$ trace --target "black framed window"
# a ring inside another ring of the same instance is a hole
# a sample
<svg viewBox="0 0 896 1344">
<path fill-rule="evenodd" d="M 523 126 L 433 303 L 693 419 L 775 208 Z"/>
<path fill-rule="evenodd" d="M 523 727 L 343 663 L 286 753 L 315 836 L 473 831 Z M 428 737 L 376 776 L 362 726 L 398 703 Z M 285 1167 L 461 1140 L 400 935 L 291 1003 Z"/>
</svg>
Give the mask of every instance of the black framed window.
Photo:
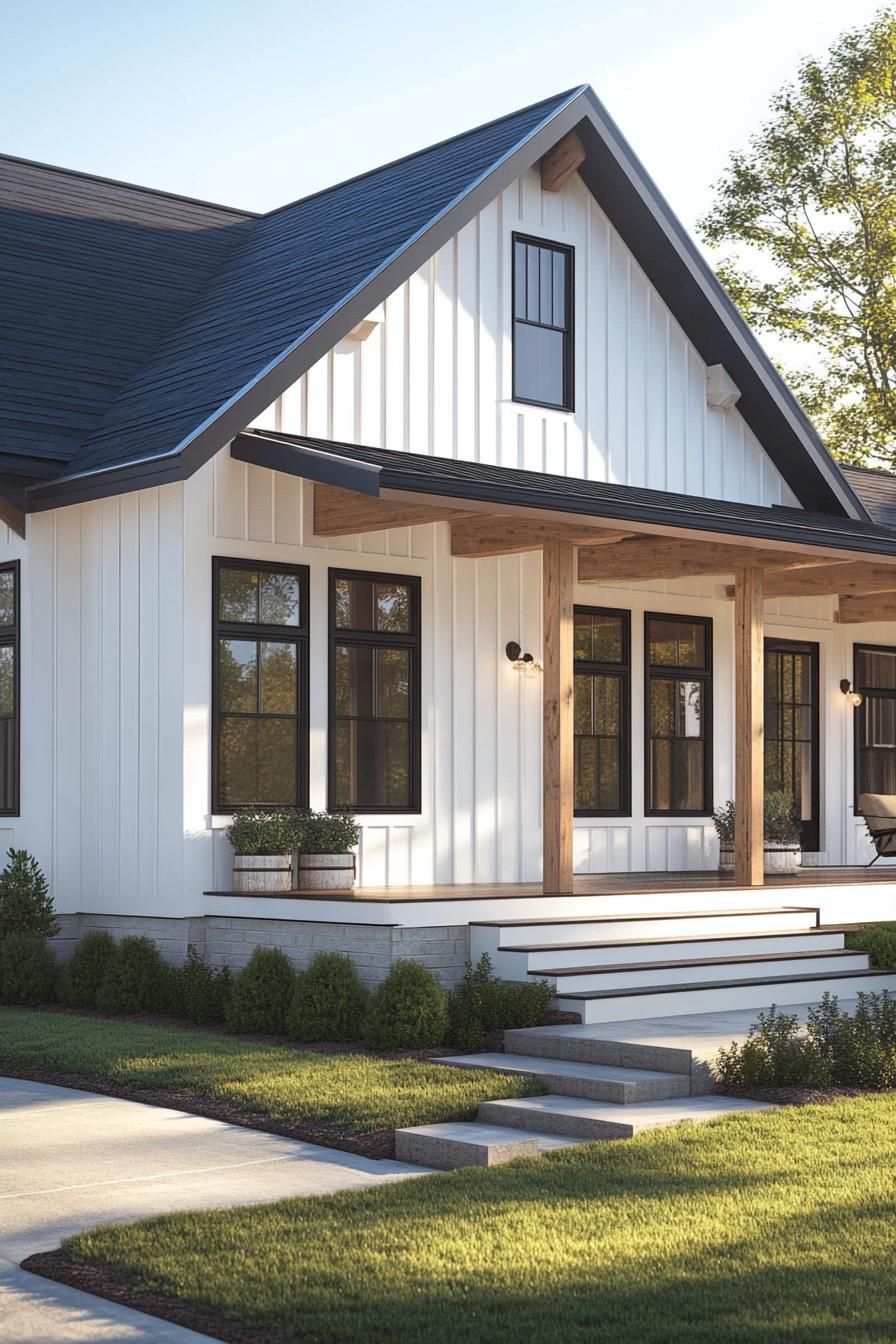
<svg viewBox="0 0 896 1344">
<path fill-rule="evenodd" d="M 213 569 L 213 810 L 225 814 L 243 807 L 305 806 L 308 799 L 307 734 L 308 712 L 308 569 L 301 567 L 215 557 Z"/>
<path fill-rule="evenodd" d="M 329 796 L 330 809 L 360 812 L 418 812 L 420 805 L 420 581 L 414 577 L 330 570 Z"/>
<path fill-rule="evenodd" d="M 711 771 L 712 767 L 712 620 L 705 618 L 648 613 L 645 618 L 646 690 L 646 814 L 707 815 L 712 809 Z"/>
<path fill-rule="evenodd" d="M 574 798 L 576 814 L 584 816 L 629 815 L 631 810 L 630 791 L 630 614 L 626 611 L 576 606 L 574 610 Z"/>
<path fill-rule="evenodd" d="M 568 247 L 514 234 L 513 242 L 513 400 L 569 410 L 574 406 L 573 350 L 573 250 Z"/>
<path fill-rule="evenodd" d="M 801 846 L 806 853 L 820 850 L 819 709 L 818 681 L 819 645 L 813 642 L 766 639 L 764 646 L 764 778 L 766 791 L 780 791 L 792 795 L 801 823 Z"/>
<path fill-rule="evenodd" d="M 862 695 L 862 702 L 854 714 L 855 736 L 855 807 L 860 793 L 896 794 L 896 647 L 855 645 L 853 687 Z"/>
<path fill-rule="evenodd" d="M 19 561 L 0 566 L 0 816 L 18 816 L 20 808 L 20 573 Z"/>
</svg>

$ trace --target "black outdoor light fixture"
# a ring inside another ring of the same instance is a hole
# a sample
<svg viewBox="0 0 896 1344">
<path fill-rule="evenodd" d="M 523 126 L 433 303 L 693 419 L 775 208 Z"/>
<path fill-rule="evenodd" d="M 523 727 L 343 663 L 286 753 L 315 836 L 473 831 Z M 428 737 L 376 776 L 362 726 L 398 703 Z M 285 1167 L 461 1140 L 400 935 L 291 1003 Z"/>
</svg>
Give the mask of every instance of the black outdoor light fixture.
<svg viewBox="0 0 896 1344">
<path fill-rule="evenodd" d="M 506 656 L 513 666 L 519 670 L 525 670 L 536 665 L 535 660 L 532 654 L 527 652 L 524 653 L 520 644 L 516 641 L 509 641 L 506 645 L 505 650 Z"/>
<path fill-rule="evenodd" d="M 845 678 L 840 680 L 840 689 L 850 705 L 856 709 L 862 705 L 862 695 L 858 692 L 853 690 L 850 679 Z"/>
</svg>

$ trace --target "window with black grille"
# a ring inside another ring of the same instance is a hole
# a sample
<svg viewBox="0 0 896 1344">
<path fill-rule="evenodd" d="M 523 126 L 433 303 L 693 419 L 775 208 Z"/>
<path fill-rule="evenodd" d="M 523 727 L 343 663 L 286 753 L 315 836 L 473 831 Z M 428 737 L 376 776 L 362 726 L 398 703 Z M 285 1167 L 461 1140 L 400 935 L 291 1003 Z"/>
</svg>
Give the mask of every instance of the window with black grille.
<svg viewBox="0 0 896 1344">
<path fill-rule="evenodd" d="M 519 401 L 571 411 L 574 404 L 573 371 L 573 253 L 571 248 L 514 234 L 513 245 L 513 399 Z"/>
</svg>

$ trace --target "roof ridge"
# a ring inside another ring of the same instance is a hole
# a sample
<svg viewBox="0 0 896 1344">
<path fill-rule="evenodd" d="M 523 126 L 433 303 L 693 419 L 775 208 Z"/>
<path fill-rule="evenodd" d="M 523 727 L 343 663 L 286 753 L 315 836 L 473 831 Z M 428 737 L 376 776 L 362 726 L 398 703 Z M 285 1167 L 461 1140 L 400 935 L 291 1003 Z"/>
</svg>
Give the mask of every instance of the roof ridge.
<svg viewBox="0 0 896 1344">
<path fill-rule="evenodd" d="M 144 185 L 89 172 L 6 153 L 0 152 L 0 161 L 19 164 L 52 173 L 64 175 L 180 202 L 215 210 L 245 219 L 253 219 L 264 218 L 262 214 L 167 190 Z"/>
<path fill-rule="evenodd" d="M 408 153 L 302 196 L 266 212 L 263 218 L 270 218 L 282 212 L 359 182 L 451 144 L 460 141 L 544 106 L 555 104 L 561 105 L 590 88 L 588 84 L 580 84 L 555 95 L 549 96 L 460 132 L 419 148 Z"/>
</svg>

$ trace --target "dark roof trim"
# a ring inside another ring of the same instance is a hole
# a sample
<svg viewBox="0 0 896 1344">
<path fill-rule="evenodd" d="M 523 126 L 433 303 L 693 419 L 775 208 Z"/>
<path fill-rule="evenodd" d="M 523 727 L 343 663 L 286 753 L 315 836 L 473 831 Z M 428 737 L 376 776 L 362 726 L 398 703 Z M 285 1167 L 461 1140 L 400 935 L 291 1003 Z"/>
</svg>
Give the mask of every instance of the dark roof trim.
<svg viewBox="0 0 896 1344">
<path fill-rule="evenodd" d="M 370 463 L 347 457 L 296 441 L 288 442 L 281 439 L 270 439 L 254 431 L 251 435 L 240 435 L 231 445 L 231 456 L 238 460 L 301 477 L 318 483 L 336 486 L 373 496 L 379 496 L 381 468 Z"/>
<path fill-rule="evenodd" d="M 277 469 L 309 480 L 307 450 L 332 455 L 334 475 L 327 483 L 354 489 L 342 464 L 363 462 L 378 469 L 378 490 L 392 490 L 488 503 L 507 508 L 535 508 L 592 517 L 714 533 L 728 540 L 741 537 L 879 555 L 896 555 L 896 534 L 873 523 L 810 513 L 799 509 L 743 504 L 484 464 L 249 430 L 234 441 L 231 451 L 243 461 L 269 466 L 269 448 L 272 441 L 287 449 Z"/>
<path fill-rule="evenodd" d="M 707 364 L 723 363 L 742 390 L 737 408 L 804 507 L 831 515 L 869 520 L 867 511 L 826 450 L 817 433 L 606 110 L 589 87 L 581 86 L 439 213 L 191 433 L 167 452 L 117 467 L 104 466 L 63 476 L 51 483 L 36 485 L 28 493 L 28 509 L 45 509 L 188 477 L 249 424 L 482 209 L 574 127 L 582 134 L 589 156 L 580 171 L 583 179 Z"/>
</svg>

